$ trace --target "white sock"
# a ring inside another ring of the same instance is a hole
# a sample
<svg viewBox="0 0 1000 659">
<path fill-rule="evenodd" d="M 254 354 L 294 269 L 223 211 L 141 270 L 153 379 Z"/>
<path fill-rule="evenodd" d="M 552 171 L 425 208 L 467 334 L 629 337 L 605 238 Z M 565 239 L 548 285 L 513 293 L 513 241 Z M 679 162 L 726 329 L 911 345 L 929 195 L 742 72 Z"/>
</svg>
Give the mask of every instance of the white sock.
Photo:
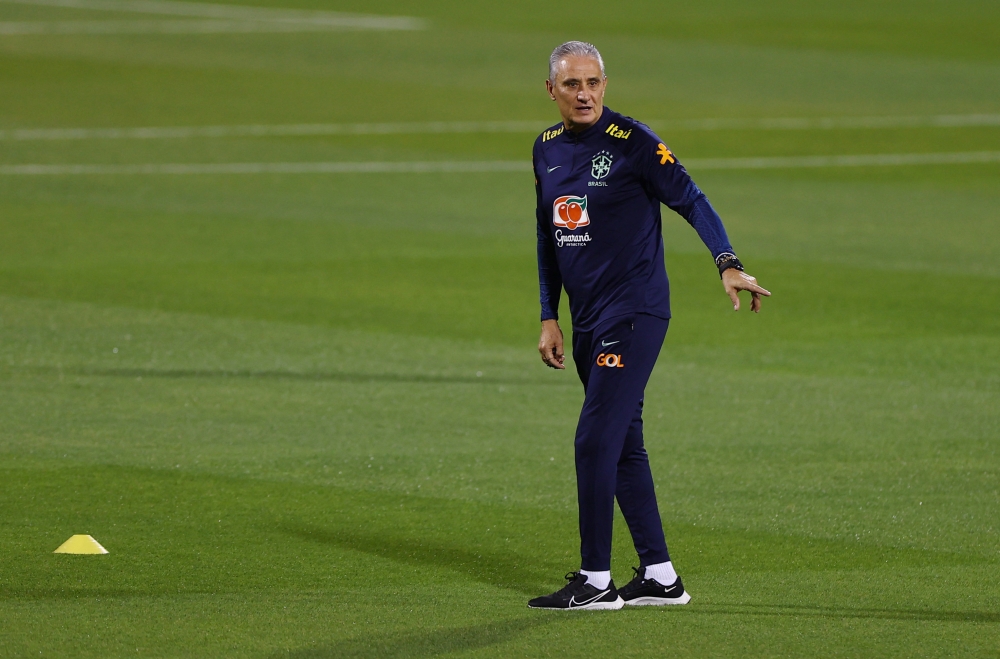
<svg viewBox="0 0 1000 659">
<path fill-rule="evenodd" d="M 579 573 L 587 577 L 587 583 L 600 590 L 608 589 L 611 579 L 611 575 L 610 571 L 587 571 L 581 569 Z"/>
<path fill-rule="evenodd" d="M 671 562 L 667 562 L 646 566 L 644 577 L 647 579 L 653 579 L 664 586 L 670 586 L 677 580 L 678 576 Z"/>
</svg>

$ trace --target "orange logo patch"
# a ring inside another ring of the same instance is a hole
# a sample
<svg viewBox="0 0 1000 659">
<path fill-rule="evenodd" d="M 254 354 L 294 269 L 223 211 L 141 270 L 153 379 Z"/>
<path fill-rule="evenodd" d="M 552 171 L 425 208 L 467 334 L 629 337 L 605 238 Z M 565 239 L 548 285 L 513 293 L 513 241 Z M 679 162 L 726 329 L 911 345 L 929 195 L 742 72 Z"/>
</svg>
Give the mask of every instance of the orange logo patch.
<svg viewBox="0 0 1000 659">
<path fill-rule="evenodd" d="M 586 226 L 590 224 L 589 216 L 587 212 L 587 197 L 563 196 L 556 199 L 553 206 L 553 222 L 555 226 L 567 228 L 570 230 L 574 230 L 579 227 Z"/>
<path fill-rule="evenodd" d="M 602 353 L 597 357 L 596 365 L 601 367 L 620 368 L 624 368 L 624 364 L 621 355 L 613 354 L 606 354 Z"/>
<path fill-rule="evenodd" d="M 675 157 L 666 145 L 662 143 L 658 143 L 658 149 L 655 153 L 661 157 L 660 162 L 661 166 L 665 164 L 669 161 L 672 165 L 676 163 Z"/>
</svg>

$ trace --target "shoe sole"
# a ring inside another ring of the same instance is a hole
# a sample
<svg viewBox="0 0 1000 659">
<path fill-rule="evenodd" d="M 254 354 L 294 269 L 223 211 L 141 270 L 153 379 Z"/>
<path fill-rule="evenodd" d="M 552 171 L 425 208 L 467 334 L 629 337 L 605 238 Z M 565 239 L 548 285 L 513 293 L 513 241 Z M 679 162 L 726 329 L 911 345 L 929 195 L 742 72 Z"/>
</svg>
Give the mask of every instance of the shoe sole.
<svg viewBox="0 0 1000 659">
<path fill-rule="evenodd" d="M 677 605 L 684 605 L 690 602 L 691 596 L 685 591 L 680 597 L 676 598 L 642 597 L 636 598 L 625 602 L 626 605 L 635 606 L 654 606 Z"/>
<path fill-rule="evenodd" d="M 615 601 L 609 602 L 597 602 L 581 606 L 577 606 L 570 608 L 548 607 L 533 607 L 529 605 L 529 608 L 543 610 L 568 611 L 599 610 L 621 610 L 625 605 L 625 601 L 619 596 Z"/>
</svg>

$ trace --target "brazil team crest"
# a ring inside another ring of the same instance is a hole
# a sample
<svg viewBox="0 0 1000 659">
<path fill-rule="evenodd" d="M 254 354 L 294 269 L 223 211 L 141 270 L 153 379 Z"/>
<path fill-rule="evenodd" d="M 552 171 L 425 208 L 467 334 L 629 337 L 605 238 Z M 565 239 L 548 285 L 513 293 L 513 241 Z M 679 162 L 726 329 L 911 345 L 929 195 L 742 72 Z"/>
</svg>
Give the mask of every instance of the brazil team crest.
<svg viewBox="0 0 1000 659">
<path fill-rule="evenodd" d="M 596 181 L 607 177 L 610 171 L 613 160 L 611 155 L 607 150 L 603 150 L 594 156 L 592 163 L 592 176 Z"/>
<path fill-rule="evenodd" d="M 587 195 L 581 197 L 571 196 L 563 196 L 556 199 L 553 206 L 553 224 L 558 227 L 562 227 L 573 230 L 590 224 L 589 216 L 587 210 Z"/>
</svg>

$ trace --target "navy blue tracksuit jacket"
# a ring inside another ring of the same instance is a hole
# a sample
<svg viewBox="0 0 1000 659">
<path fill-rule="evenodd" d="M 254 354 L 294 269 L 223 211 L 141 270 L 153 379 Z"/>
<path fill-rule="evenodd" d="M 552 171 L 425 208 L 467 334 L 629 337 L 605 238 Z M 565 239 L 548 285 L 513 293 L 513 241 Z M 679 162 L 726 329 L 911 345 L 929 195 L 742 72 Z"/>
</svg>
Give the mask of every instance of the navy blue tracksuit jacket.
<svg viewBox="0 0 1000 659">
<path fill-rule="evenodd" d="M 573 328 L 573 358 L 586 394 L 576 433 L 575 448 L 580 524 L 582 570 L 610 570 L 612 526 L 616 498 L 628 525 L 642 566 L 669 561 L 642 431 L 643 392 L 662 345 L 670 317 L 670 300 L 661 227 L 661 202 L 684 217 L 694 227 L 715 258 L 733 251 L 720 218 L 669 148 L 644 124 L 605 108 L 597 123 L 578 134 L 564 129 L 562 123 L 542 133 L 534 143 L 533 158 L 537 200 L 537 246 L 542 320 L 557 319 L 561 288 L 568 292 Z"/>
<path fill-rule="evenodd" d="M 603 319 L 630 313 L 645 313 L 666 319 L 670 317 L 669 288 L 664 262 L 660 202 L 680 214 L 694 227 L 714 257 L 733 251 L 720 217 L 665 143 L 647 125 L 605 108 L 597 123 L 577 135 L 558 124 L 536 138 L 532 155 L 536 181 L 538 254 L 542 320 L 557 318 L 561 287 L 567 288 L 574 330 L 590 331 Z"/>
</svg>

